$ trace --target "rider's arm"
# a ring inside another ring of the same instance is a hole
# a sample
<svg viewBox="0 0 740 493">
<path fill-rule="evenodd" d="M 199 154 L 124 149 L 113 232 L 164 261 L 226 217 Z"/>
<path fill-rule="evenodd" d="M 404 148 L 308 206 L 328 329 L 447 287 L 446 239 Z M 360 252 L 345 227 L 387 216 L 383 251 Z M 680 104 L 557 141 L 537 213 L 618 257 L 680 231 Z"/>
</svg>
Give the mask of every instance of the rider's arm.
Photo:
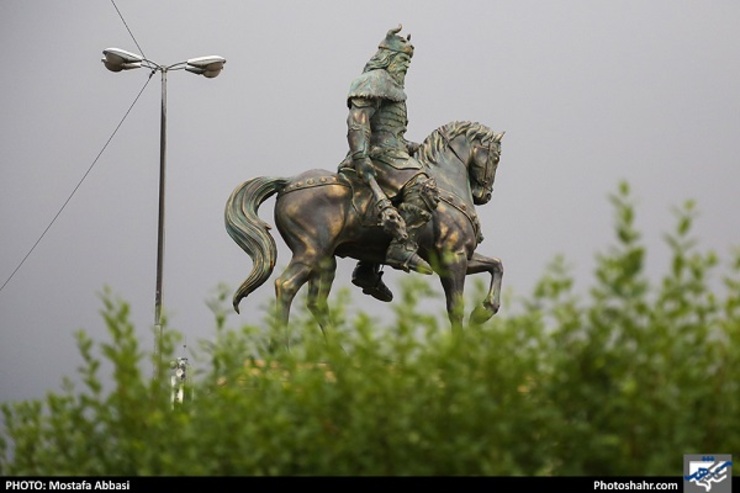
<svg viewBox="0 0 740 493">
<path fill-rule="evenodd" d="M 376 109 L 375 102 L 371 99 L 357 97 L 349 99 L 349 114 L 347 118 L 348 135 L 347 135 L 352 163 L 359 176 L 367 183 L 370 177 L 374 177 L 375 173 L 369 155 L 371 129 L 370 120 Z"/>
</svg>

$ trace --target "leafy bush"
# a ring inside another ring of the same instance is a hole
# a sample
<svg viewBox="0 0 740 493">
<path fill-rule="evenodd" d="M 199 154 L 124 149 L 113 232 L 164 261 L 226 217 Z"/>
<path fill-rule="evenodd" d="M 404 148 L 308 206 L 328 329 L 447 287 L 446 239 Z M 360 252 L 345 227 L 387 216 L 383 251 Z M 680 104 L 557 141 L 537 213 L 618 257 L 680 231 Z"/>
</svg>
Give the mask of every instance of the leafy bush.
<svg viewBox="0 0 740 493">
<path fill-rule="evenodd" d="M 732 369 L 740 367 L 740 282 L 740 251 L 736 253 L 723 289 L 712 288 L 711 272 L 719 262 L 714 252 L 700 253 L 689 235 L 696 208 L 691 201 L 676 211 L 677 221 L 675 232 L 664 237 L 671 250 L 670 268 L 657 287 L 651 286 L 643 271 L 646 251 L 634 226 L 634 210 L 629 200 L 629 187 L 624 183 L 612 200 L 616 210 L 617 243 L 605 254 L 597 256 L 596 281 L 587 304 L 579 304 L 570 294 L 571 281 L 560 268 L 553 269 L 540 283 L 535 293 L 533 311 L 550 320 L 552 339 L 548 357 L 552 370 L 547 387 L 551 405 L 559 410 L 562 436 L 553 439 L 557 472 L 565 474 L 675 474 L 680 455 L 705 450 L 738 450 L 740 443 L 740 387 Z"/>
<path fill-rule="evenodd" d="M 740 390 L 735 373 L 740 364 L 740 252 L 736 255 L 720 290 L 711 275 L 720 263 L 715 254 L 698 252 L 690 233 L 695 211 L 691 202 L 678 210 L 676 231 L 665 237 L 672 252 L 670 269 L 654 287 L 644 275 L 645 249 L 634 226 L 634 209 L 625 183 L 612 198 L 616 213 L 616 244 L 598 257 L 594 284 L 584 300 L 577 295 L 563 258 L 554 259 L 519 314 L 501 314 L 480 328 L 453 337 L 446 322 L 426 313 L 419 302 L 430 295 L 430 288 L 416 277 L 406 278 L 392 323 L 383 324 L 362 313 L 353 320 L 347 320 L 345 299 L 334 303 L 336 327 L 326 341 L 305 311 L 294 316 L 290 349 L 265 350 L 274 328 L 228 328 L 221 298 L 212 304 L 216 317 L 216 337 L 199 351 L 197 367 L 205 369 L 189 380 L 193 397 L 173 410 L 165 378 L 146 378 L 147 355 L 141 350 L 128 317 L 128 305 L 105 292 L 103 314 L 112 340 L 97 346 L 82 332 L 77 335 L 82 361 L 80 390 L 67 381 L 61 393 L 49 393 L 44 400 L 3 404 L 5 429 L 0 438 L 0 475 L 657 475 L 677 475 L 685 453 L 740 451 Z M 166 329 L 160 355 L 167 361 L 173 359 L 177 333 Z M 107 391 L 99 374 L 102 359 L 113 363 L 112 388 Z"/>
</svg>

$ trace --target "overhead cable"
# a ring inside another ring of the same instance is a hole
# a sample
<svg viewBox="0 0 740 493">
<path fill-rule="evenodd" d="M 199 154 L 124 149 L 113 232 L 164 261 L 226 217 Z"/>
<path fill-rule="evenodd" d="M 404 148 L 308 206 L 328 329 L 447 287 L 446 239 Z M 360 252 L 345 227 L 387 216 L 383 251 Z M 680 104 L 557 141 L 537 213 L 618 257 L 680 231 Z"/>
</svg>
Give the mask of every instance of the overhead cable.
<svg viewBox="0 0 740 493">
<path fill-rule="evenodd" d="M 58 211 L 33 245 L 10 275 L 0 287 L 0 293 L 2 291 L 19 270 L 44 237 L 61 214 L 80 187 L 100 158 L 138 101 L 140 97 L 146 88 L 155 72 L 152 71 L 141 89 L 117 126 L 87 170 L 67 198 Z"/>
</svg>

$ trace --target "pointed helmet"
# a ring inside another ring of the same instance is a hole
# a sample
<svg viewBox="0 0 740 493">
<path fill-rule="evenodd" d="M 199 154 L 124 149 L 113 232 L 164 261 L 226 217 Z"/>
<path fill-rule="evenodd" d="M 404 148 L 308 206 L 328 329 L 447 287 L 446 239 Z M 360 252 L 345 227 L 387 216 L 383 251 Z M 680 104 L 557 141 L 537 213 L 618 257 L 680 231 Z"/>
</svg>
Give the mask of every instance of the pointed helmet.
<svg viewBox="0 0 740 493">
<path fill-rule="evenodd" d="M 413 56 L 414 47 L 410 42 L 411 37 L 410 33 L 406 38 L 396 35 L 402 30 L 402 26 L 400 23 L 397 28 L 389 30 L 384 38 L 380 43 L 378 47 L 380 49 L 384 49 L 400 53 L 404 53 L 410 56 Z"/>
</svg>

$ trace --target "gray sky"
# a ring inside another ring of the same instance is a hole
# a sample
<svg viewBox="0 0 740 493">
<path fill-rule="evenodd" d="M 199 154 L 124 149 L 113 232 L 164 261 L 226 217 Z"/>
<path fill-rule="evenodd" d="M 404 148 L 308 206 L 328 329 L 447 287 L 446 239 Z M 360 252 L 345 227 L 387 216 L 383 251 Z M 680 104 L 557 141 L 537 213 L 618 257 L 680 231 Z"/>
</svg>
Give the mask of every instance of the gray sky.
<svg viewBox="0 0 740 493">
<path fill-rule="evenodd" d="M 182 71 L 169 74 L 167 207 L 164 299 L 172 327 L 184 332 L 190 344 L 213 336 L 213 318 L 205 302 L 220 282 L 235 288 L 247 275 L 252 263 L 224 231 L 223 208 L 228 195 L 240 182 L 257 175 L 289 176 L 310 168 L 334 169 L 346 152 L 346 91 L 388 29 L 402 22 L 417 49 L 407 79 L 410 139 L 420 141 L 435 128 L 452 120 L 475 120 L 506 133 L 494 196 L 479 212 L 486 240 L 478 251 L 505 261 L 504 287 L 524 296 L 556 253 L 566 255 L 582 288 L 590 281 L 594 255 L 612 240 L 612 209 L 606 198 L 623 178 L 630 181 L 639 204 L 637 221 L 649 246 L 648 271 L 657 276 L 667 265 L 661 235 L 673 226 L 671 207 L 696 198 L 701 213 L 695 228 L 702 247 L 716 250 L 724 259 L 740 238 L 737 215 L 740 174 L 737 145 L 740 128 L 740 3 L 733 1 L 632 0 L 618 1 L 372 1 L 363 6 L 353 1 L 116 1 L 146 57 L 166 65 L 203 55 L 220 54 L 228 60 L 223 74 L 211 81 Z M 72 333 L 81 327 L 98 340 L 106 337 L 97 295 L 106 284 L 130 305 L 144 348 L 152 348 L 158 185 L 160 85 L 156 74 L 125 123 L 57 221 L 0 296 L 0 401 L 41 396 L 80 364 Z M 4 67 L 0 72 L 0 223 L 2 227 L 0 282 L 4 282 L 38 238 L 89 167 L 148 78 L 146 70 L 111 74 L 99 61 L 105 47 L 139 51 L 110 1 L 90 0 L 67 2 L 4 0 L 0 4 L 0 43 Z M 272 293 L 272 279 L 241 304 L 243 314 L 230 323 L 258 322 Z M 348 287 L 353 260 L 342 260 L 334 289 Z M 378 314 L 387 308 L 353 290 L 355 301 Z M 260 209 L 264 219 L 272 220 L 272 200 Z M 281 238 L 278 268 L 289 261 Z M 393 285 L 401 274 L 386 275 Z"/>
</svg>

